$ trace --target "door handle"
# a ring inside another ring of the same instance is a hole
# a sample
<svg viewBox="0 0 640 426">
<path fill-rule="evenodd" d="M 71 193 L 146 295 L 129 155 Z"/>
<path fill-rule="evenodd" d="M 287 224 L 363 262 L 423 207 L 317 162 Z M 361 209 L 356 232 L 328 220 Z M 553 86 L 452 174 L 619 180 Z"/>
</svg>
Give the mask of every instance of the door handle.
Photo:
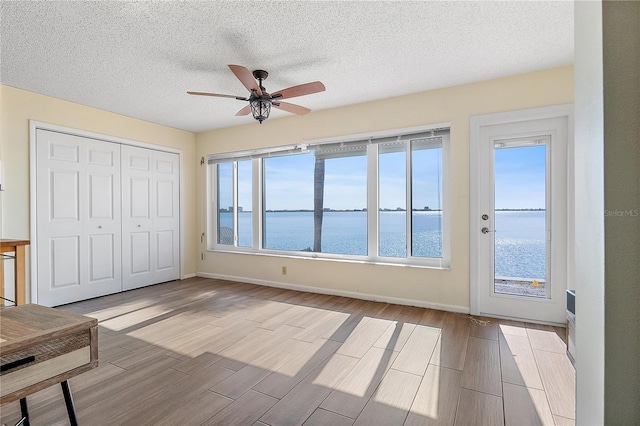
<svg viewBox="0 0 640 426">
<path fill-rule="evenodd" d="M 490 230 L 486 227 L 483 227 L 481 230 L 482 233 L 485 234 L 492 232 L 495 232 L 495 230 Z"/>
</svg>

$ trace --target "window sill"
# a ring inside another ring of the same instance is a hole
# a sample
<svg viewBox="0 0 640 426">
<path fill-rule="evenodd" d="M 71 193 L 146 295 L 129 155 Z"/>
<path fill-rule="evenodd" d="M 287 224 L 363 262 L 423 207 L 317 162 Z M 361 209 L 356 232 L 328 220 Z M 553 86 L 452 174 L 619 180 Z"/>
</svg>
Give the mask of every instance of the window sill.
<svg viewBox="0 0 640 426">
<path fill-rule="evenodd" d="M 309 252 L 302 252 L 303 254 L 294 254 L 290 252 L 283 252 L 268 250 L 263 250 L 258 252 L 251 250 L 243 250 L 242 248 L 224 249 L 217 247 L 213 249 L 206 249 L 210 253 L 218 253 L 246 255 L 305 260 L 314 260 L 345 263 L 371 265 L 419 268 L 426 269 L 443 270 L 447 271 L 451 269 L 449 263 L 434 259 L 400 259 L 396 261 L 388 258 L 374 258 L 360 257 L 336 254 L 321 254 Z"/>
</svg>

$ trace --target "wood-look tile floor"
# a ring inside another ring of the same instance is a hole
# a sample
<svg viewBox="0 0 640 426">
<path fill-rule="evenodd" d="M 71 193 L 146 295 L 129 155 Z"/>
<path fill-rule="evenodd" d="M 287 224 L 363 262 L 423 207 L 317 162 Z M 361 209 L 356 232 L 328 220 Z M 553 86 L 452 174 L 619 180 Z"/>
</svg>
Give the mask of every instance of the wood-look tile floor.
<svg viewBox="0 0 640 426">
<path fill-rule="evenodd" d="M 83 426 L 122 425 L 453 425 L 534 425 L 573 424 L 575 370 L 565 354 L 564 329 L 488 318 L 485 326 L 466 315 L 208 279 L 192 278 L 72 304 L 60 308 L 98 318 L 100 367 L 70 380 L 79 421 Z M 54 386 L 28 397 L 32 425 L 68 425 L 60 387 Z M 19 419 L 19 403 L 3 404 L 0 416 L 2 423 L 13 424 Z"/>
</svg>

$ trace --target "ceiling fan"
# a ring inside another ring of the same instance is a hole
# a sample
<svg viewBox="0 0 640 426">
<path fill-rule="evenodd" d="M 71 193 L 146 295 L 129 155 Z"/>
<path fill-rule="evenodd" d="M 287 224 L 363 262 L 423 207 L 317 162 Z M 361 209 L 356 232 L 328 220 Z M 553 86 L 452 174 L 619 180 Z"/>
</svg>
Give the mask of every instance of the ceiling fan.
<svg viewBox="0 0 640 426">
<path fill-rule="evenodd" d="M 304 115 L 311 111 L 310 109 L 294 104 L 283 102 L 280 100 L 321 92 L 325 90 L 324 84 L 318 81 L 299 85 L 280 90 L 271 94 L 266 91 L 262 83 L 268 76 L 267 71 L 261 70 L 256 70 L 252 73 L 245 67 L 237 65 L 228 65 L 231 70 L 240 81 L 252 94 L 248 97 L 202 92 L 187 91 L 191 95 L 207 96 L 233 98 L 244 101 L 249 101 L 249 104 L 236 113 L 236 116 L 240 116 L 247 115 L 251 112 L 254 118 L 261 123 L 268 118 L 272 106 L 281 110 L 300 115 Z"/>
</svg>

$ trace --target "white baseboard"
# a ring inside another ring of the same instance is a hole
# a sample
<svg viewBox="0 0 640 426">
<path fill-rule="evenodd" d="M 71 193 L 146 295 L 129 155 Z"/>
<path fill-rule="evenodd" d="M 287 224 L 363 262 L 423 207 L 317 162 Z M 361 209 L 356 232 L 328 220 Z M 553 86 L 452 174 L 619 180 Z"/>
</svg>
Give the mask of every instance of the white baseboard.
<svg viewBox="0 0 640 426">
<path fill-rule="evenodd" d="M 197 273 L 191 273 L 183 275 L 182 279 L 194 278 L 194 277 L 198 276 Z"/>
<path fill-rule="evenodd" d="M 355 292 L 325 288 L 278 282 L 249 278 L 202 272 L 197 272 L 195 275 L 199 277 L 224 280 L 260 285 L 298 291 L 347 297 L 371 301 L 426 308 L 467 314 L 470 312 L 468 307 L 436 303 L 424 301 L 392 297 L 366 293 Z"/>
</svg>

